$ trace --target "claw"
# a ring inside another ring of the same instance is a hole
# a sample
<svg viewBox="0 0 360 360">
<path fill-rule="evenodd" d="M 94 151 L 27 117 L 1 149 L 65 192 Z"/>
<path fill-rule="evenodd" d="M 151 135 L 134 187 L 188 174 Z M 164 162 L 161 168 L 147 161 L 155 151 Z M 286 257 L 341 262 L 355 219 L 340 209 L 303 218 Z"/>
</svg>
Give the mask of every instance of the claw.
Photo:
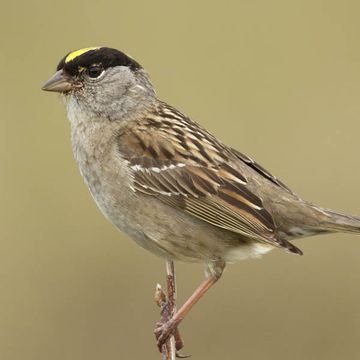
<svg viewBox="0 0 360 360">
<path fill-rule="evenodd" d="M 174 332 L 175 344 L 175 348 L 177 352 L 181 350 L 184 346 L 184 343 L 182 339 L 179 331 L 177 327 Z"/>
</svg>

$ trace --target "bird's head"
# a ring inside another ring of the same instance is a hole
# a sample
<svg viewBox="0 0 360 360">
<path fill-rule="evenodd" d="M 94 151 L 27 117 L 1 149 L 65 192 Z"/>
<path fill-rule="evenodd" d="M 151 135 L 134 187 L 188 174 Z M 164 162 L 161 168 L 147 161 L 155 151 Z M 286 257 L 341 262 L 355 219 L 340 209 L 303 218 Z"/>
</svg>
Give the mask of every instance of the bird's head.
<svg viewBox="0 0 360 360">
<path fill-rule="evenodd" d="M 90 47 L 71 52 L 62 58 L 57 67 L 57 71 L 42 87 L 43 90 L 56 92 L 63 94 L 67 105 L 74 102 L 91 116 L 113 118 L 119 116 L 130 108 L 146 103 L 145 100 L 153 98 L 155 94 L 152 86 L 146 73 L 143 69 L 140 64 L 127 55 L 118 50 L 106 47 Z"/>
</svg>

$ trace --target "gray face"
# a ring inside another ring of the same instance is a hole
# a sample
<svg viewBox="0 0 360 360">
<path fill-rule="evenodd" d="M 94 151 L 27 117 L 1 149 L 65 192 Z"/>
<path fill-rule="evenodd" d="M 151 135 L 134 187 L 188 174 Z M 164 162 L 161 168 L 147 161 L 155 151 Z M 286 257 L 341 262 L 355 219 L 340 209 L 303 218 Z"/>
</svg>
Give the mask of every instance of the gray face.
<svg viewBox="0 0 360 360">
<path fill-rule="evenodd" d="M 63 93 L 65 104 L 70 105 L 71 102 L 75 102 L 87 116 L 94 117 L 103 117 L 114 120 L 122 114 L 130 104 L 133 97 L 131 94 L 140 90 L 140 82 L 129 68 L 124 66 L 115 66 L 102 71 L 99 76 L 95 78 L 91 77 L 85 72 L 77 77 L 77 82 L 82 83 L 79 87 Z"/>
</svg>

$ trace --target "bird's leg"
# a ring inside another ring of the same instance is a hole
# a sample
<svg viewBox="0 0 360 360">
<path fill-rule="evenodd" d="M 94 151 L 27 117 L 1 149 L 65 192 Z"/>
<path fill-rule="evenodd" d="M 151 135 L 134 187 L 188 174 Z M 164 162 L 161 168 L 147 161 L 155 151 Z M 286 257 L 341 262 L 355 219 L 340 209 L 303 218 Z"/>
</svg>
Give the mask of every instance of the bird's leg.
<svg viewBox="0 0 360 360">
<path fill-rule="evenodd" d="M 200 299 L 220 278 L 224 268 L 226 264 L 222 261 L 216 261 L 208 265 L 207 277 L 183 305 L 169 320 L 165 322 L 159 323 L 154 332 L 157 340 L 158 346 L 160 351 L 162 351 L 163 346 L 168 340 L 170 336 L 178 333 L 177 328 L 180 323 L 193 307 Z"/>
<path fill-rule="evenodd" d="M 213 276 L 206 279 L 195 291 L 179 310 L 167 321 L 158 323 L 155 332 L 154 330 L 158 345 L 160 351 L 171 335 L 178 333 L 177 327 L 184 318 L 192 308 L 200 299 L 206 292 L 206 291 L 219 279 Z M 181 343 L 182 346 L 182 340 Z"/>
</svg>

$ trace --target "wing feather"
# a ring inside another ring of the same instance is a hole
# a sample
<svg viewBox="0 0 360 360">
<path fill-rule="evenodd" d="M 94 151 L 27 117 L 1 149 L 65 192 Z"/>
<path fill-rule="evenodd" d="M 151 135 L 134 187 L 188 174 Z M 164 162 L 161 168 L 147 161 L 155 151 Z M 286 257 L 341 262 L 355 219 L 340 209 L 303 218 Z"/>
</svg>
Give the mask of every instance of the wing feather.
<svg viewBox="0 0 360 360">
<path fill-rule="evenodd" d="M 243 181 L 236 183 L 232 178 L 232 173 L 227 179 L 224 169 L 219 176 L 219 170 L 215 168 L 211 169 L 187 165 L 181 167 L 173 166 L 162 167 L 148 168 L 143 167 L 144 161 L 140 158 L 132 158 L 131 162 L 134 169 L 134 186 L 136 190 L 145 194 L 156 196 L 162 201 L 172 206 L 177 207 L 194 216 L 215 226 L 253 238 L 258 238 L 268 242 L 274 242 L 275 227 L 272 217 L 263 207 L 261 199 L 249 191 Z"/>
<path fill-rule="evenodd" d="M 218 142 L 214 137 L 177 111 L 168 107 L 164 109 L 157 109 L 155 116 L 144 119 L 120 134 L 118 144 L 121 155 L 128 161 L 133 177 L 133 187 L 134 191 L 150 196 L 155 196 L 161 201 L 168 205 L 179 209 L 201 220 L 220 228 L 281 247 L 289 247 L 276 236 L 276 226 L 272 216 L 264 207 L 261 198 L 249 190 L 246 177 L 240 171 L 241 167 L 237 162 L 243 161 L 251 166 L 262 175 L 271 181 L 282 186 L 277 180 L 250 159 Z M 163 114 L 162 118 L 157 114 Z"/>
</svg>

